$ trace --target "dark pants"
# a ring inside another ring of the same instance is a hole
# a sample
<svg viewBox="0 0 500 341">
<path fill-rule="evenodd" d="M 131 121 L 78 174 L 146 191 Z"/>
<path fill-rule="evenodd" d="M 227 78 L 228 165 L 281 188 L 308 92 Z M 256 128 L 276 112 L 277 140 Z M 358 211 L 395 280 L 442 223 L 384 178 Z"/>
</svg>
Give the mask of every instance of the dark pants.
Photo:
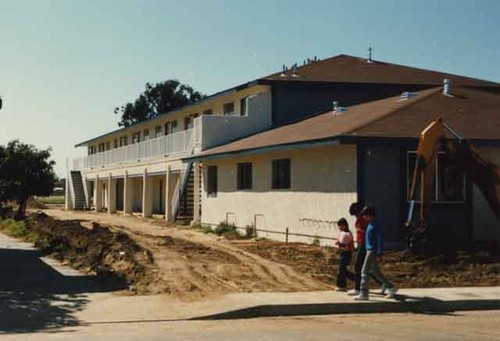
<svg viewBox="0 0 500 341">
<path fill-rule="evenodd" d="M 362 270 L 366 255 L 366 249 L 364 243 L 360 245 L 359 244 L 358 249 L 356 255 L 354 268 L 355 274 L 355 290 L 360 291 L 362 273 Z M 372 279 L 379 284 L 382 284 L 380 280 L 372 275 Z"/>
<path fill-rule="evenodd" d="M 350 263 L 352 256 L 352 252 L 348 251 L 341 251 L 339 263 L 339 270 L 337 278 L 337 287 L 342 288 L 346 288 L 347 284 L 347 279 L 353 281 L 355 277 L 353 273 L 349 271 L 347 267 Z"/>
</svg>

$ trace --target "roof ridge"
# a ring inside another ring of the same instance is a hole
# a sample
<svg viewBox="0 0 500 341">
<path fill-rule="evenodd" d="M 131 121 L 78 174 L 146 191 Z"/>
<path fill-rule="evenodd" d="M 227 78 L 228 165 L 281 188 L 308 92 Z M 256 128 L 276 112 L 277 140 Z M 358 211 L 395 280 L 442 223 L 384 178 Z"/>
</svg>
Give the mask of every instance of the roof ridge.
<svg viewBox="0 0 500 341">
<path fill-rule="evenodd" d="M 339 135 L 348 135 L 353 134 L 357 131 L 362 129 L 374 123 L 393 115 L 401 111 L 402 110 L 412 106 L 430 97 L 431 97 L 440 92 L 441 87 L 437 87 L 429 89 L 417 92 L 417 93 L 428 92 L 421 97 L 416 99 L 401 106 L 388 111 L 388 112 L 381 116 L 367 122 L 365 122 L 357 127 L 351 129 Z M 383 101 L 385 100 L 380 100 Z"/>
</svg>

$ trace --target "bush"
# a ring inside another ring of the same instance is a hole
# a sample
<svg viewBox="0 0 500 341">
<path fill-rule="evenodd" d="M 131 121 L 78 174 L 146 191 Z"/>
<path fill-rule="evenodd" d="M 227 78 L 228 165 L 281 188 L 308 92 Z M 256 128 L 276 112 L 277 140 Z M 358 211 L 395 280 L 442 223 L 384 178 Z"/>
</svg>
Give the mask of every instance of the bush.
<svg viewBox="0 0 500 341">
<path fill-rule="evenodd" d="M 193 229 L 206 234 L 211 233 L 215 233 L 210 225 L 205 225 L 200 223 L 196 223 L 191 226 L 192 230 Z"/>
<path fill-rule="evenodd" d="M 256 230 L 254 225 L 252 223 L 251 225 L 247 225 L 245 228 L 245 237 L 249 239 L 254 238 L 258 237 L 257 236 Z"/>
<path fill-rule="evenodd" d="M 314 246 L 320 246 L 320 240 L 319 236 L 315 236 L 313 239 L 312 244 Z"/>
<path fill-rule="evenodd" d="M 234 224 L 230 224 L 226 222 L 221 222 L 214 230 L 215 234 L 219 236 L 223 236 L 229 238 L 236 238 L 240 237 L 240 236 L 235 225 Z"/>
<path fill-rule="evenodd" d="M 4 220 L 0 220 L 0 230 L 7 235 L 12 237 L 21 239 L 28 242 L 33 243 L 36 245 L 40 244 L 44 244 L 46 241 L 42 239 L 38 233 L 29 230 L 26 225 L 24 221 L 16 221 L 12 219 L 6 219 Z"/>
</svg>

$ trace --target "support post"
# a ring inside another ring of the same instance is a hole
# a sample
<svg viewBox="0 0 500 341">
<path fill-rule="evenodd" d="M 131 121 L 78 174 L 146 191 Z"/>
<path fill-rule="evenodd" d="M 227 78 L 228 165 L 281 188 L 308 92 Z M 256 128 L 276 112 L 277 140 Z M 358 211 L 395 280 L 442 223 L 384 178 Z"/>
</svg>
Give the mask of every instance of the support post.
<svg viewBox="0 0 500 341">
<path fill-rule="evenodd" d="M 165 189 L 165 217 L 166 221 L 171 222 L 175 221 L 174 220 L 173 214 L 172 199 L 171 189 L 173 185 L 172 183 L 171 170 L 171 169 L 170 165 L 168 165 L 166 170 Z"/>
<path fill-rule="evenodd" d="M 128 173 L 129 172 L 125 171 L 124 180 L 124 196 L 123 200 L 124 210 L 124 214 L 132 214 L 133 212 L 133 180 L 129 178 Z"/>
<path fill-rule="evenodd" d="M 143 175 L 143 196 L 142 205 L 143 217 L 151 217 L 152 215 L 152 205 L 151 184 L 151 180 L 147 175 L 147 169 L 145 169 Z"/>
<path fill-rule="evenodd" d="M 116 180 L 113 180 L 112 175 L 113 174 L 109 173 L 108 180 L 108 191 L 107 200 L 108 198 L 107 206 L 108 212 L 109 214 L 117 212 L 116 211 Z"/>
<path fill-rule="evenodd" d="M 193 165 L 194 169 L 194 181 L 193 192 L 194 190 L 193 197 L 193 223 L 197 223 L 201 221 L 201 213 L 200 182 L 200 163 L 196 161 Z"/>
<path fill-rule="evenodd" d="M 99 179 L 99 175 L 96 175 L 95 179 L 94 194 L 94 202 L 95 210 L 96 212 L 100 212 L 102 208 L 102 198 L 103 196 L 101 183 Z"/>
</svg>

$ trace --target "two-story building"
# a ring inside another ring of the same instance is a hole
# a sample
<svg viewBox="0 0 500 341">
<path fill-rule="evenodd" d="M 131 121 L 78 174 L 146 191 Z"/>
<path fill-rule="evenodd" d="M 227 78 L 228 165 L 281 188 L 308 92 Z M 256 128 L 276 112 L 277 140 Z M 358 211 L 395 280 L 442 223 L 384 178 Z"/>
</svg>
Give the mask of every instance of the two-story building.
<svg viewBox="0 0 500 341">
<path fill-rule="evenodd" d="M 495 159 L 500 145 L 500 84 L 486 81 L 344 55 L 321 61 L 314 59 L 213 95 L 199 102 L 162 115 L 150 120 L 91 139 L 76 146 L 88 148 L 88 156 L 74 162 L 67 193 L 67 208 L 72 209 L 93 208 L 110 212 L 139 213 L 146 217 L 155 214 L 164 215 L 167 220 L 185 219 L 210 224 L 229 221 L 239 226 L 255 224 L 259 228 L 278 232 L 267 236 L 280 238 L 286 228 L 298 235 L 335 235 L 336 231 L 328 223 L 348 214 L 349 203 L 359 200 L 376 204 L 388 223 L 393 240 L 401 237 L 400 227 L 407 209 L 407 179 L 418 134 L 430 121 L 441 116 L 472 140 L 478 143 Z M 441 197 L 437 190 L 434 206 L 437 219 L 452 224 L 498 228 L 498 222 L 490 217 L 472 185 L 465 178 L 462 192 L 451 199 Z M 443 97 L 442 86 L 446 78 L 452 84 L 452 93 Z"/>
</svg>

